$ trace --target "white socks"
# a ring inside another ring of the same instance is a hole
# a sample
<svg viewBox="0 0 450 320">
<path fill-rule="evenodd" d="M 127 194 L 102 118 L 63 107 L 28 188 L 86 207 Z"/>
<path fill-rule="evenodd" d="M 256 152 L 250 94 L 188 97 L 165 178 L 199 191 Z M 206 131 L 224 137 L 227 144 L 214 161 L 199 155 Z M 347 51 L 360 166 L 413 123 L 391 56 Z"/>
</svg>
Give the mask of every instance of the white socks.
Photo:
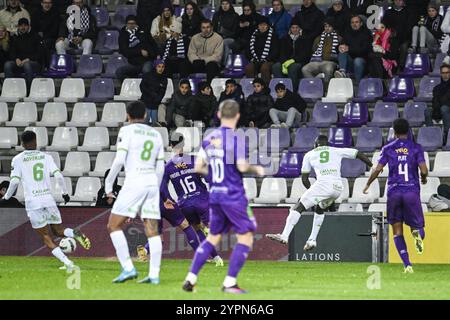
<svg viewBox="0 0 450 320">
<path fill-rule="evenodd" d="M 111 233 L 110 232 L 110 236 L 116 251 L 116 254 L 122 267 L 125 271 L 129 272 L 134 269 L 134 266 L 129 253 L 128 243 L 122 230 L 118 230 L 120 231 L 115 231 Z"/>
<path fill-rule="evenodd" d="M 194 286 L 197 281 L 198 276 L 193 273 L 189 272 L 188 275 L 187 275 L 185 280 L 190 282 Z"/>
<path fill-rule="evenodd" d="M 63 231 L 65 237 L 67 237 L 74 238 L 74 234 L 73 229 L 69 228 L 64 229 L 64 233 Z"/>
<path fill-rule="evenodd" d="M 301 216 L 301 215 L 298 211 L 294 210 L 290 209 L 292 210 L 289 210 L 289 214 L 286 220 L 286 223 L 283 231 L 281 235 L 283 239 L 288 240 L 290 234 L 294 227 L 298 222 Z"/>
<path fill-rule="evenodd" d="M 70 260 L 68 258 L 62 251 L 60 247 L 58 246 L 52 250 L 52 254 L 59 260 L 67 266 L 69 265 L 73 265 L 73 262 Z"/>
<path fill-rule="evenodd" d="M 150 279 L 159 278 L 160 269 L 162 253 L 162 243 L 160 235 L 148 238 L 149 247 L 150 255 L 150 262 L 149 275 Z"/>
<path fill-rule="evenodd" d="M 319 214 L 315 213 L 314 216 L 313 224 L 311 234 L 308 240 L 311 240 L 309 239 L 316 241 L 317 236 L 319 232 L 325 216 L 324 214 Z"/>
<path fill-rule="evenodd" d="M 234 286 L 237 284 L 236 278 L 235 277 L 231 277 L 227 275 L 225 278 L 224 283 L 223 281 L 223 286 L 227 288 Z"/>
</svg>

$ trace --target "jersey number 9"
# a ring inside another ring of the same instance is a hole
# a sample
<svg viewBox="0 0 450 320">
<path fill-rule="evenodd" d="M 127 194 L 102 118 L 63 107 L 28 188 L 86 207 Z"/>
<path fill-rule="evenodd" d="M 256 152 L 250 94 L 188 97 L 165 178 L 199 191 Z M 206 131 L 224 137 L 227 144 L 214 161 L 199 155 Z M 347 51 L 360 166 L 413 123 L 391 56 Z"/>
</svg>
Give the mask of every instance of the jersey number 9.
<svg viewBox="0 0 450 320">
<path fill-rule="evenodd" d="M 328 163 L 329 161 L 329 151 L 321 151 L 319 157 L 320 155 L 320 163 Z"/>
</svg>

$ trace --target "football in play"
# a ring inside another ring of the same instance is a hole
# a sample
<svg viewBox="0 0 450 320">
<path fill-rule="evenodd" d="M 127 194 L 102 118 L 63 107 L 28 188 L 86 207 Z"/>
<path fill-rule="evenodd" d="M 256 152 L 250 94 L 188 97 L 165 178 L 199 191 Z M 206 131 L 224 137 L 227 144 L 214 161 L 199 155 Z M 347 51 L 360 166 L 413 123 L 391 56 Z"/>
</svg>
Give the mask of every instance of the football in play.
<svg viewBox="0 0 450 320">
<path fill-rule="evenodd" d="M 64 238 L 60 241 L 59 246 L 64 253 L 71 253 L 75 251 L 76 249 L 76 243 L 75 239 L 66 237 L 67 238 Z"/>
</svg>

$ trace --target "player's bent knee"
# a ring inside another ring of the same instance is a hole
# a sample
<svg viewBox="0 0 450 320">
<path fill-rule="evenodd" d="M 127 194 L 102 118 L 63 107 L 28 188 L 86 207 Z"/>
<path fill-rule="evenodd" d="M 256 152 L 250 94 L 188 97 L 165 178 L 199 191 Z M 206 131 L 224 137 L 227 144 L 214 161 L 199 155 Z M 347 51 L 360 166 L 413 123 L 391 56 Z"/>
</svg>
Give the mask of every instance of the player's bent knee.
<svg viewBox="0 0 450 320">
<path fill-rule="evenodd" d="M 244 244 L 245 245 L 249 247 L 252 247 L 253 243 L 253 234 L 252 232 L 248 232 L 244 234 L 238 234 L 237 237 L 238 243 Z"/>
<path fill-rule="evenodd" d="M 220 234 L 216 235 L 208 234 L 210 235 L 208 235 L 206 240 L 215 246 L 218 245 L 221 239 L 221 235 Z"/>
</svg>

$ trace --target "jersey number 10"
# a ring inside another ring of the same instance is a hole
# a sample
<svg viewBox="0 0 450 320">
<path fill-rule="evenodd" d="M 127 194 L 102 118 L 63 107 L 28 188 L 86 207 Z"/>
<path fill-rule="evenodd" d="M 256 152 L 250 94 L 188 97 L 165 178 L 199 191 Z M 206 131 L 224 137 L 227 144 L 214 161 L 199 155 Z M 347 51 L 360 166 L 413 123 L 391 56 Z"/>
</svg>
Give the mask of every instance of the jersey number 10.
<svg viewBox="0 0 450 320">
<path fill-rule="evenodd" d="M 215 183 L 221 183 L 224 179 L 224 164 L 222 159 L 217 158 L 213 158 L 212 160 L 211 158 L 212 179 L 212 182 Z"/>
</svg>

